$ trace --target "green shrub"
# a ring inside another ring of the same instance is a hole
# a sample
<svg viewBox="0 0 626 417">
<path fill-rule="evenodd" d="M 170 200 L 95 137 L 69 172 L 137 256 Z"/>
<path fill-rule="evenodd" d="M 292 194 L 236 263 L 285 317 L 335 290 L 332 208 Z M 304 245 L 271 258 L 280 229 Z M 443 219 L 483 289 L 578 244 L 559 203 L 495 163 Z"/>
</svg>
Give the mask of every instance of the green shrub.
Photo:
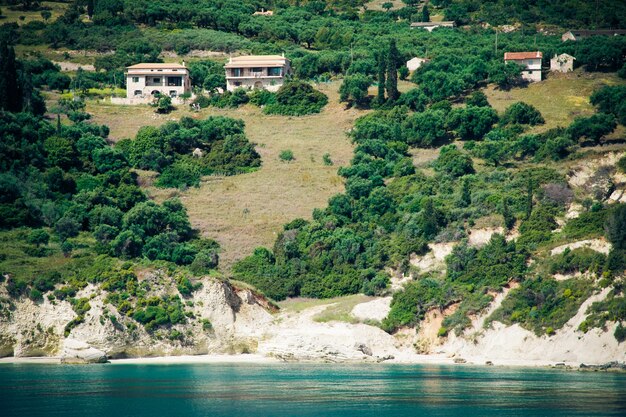
<svg viewBox="0 0 626 417">
<path fill-rule="evenodd" d="M 485 94 L 481 91 L 474 91 L 471 95 L 467 96 L 465 100 L 466 105 L 470 106 L 483 107 L 490 107 L 490 105 Z"/>
<path fill-rule="evenodd" d="M 167 95 L 161 95 L 156 98 L 156 102 L 155 104 L 156 110 L 154 110 L 158 113 L 165 114 L 169 113 L 174 109 L 171 98 Z"/>
<path fill-rule="evenodd" d="M 279 158 L 281 161 L 288 162 L 295 160 L 293 152 L 290 150 L 281 150 L 279 154 Z"/>
<path fill-rule="evenodd" d="M 551 278 L 539 277 L 535 279 L 528 279 L 522 283 L 520 287 L 511 291 L 500 307 L 488 318 L 487 323 L 495 320 L 508 324 L 518 323 L 523 327 L 533 331 L 538 335 L 545 334 L 552 335 L 555 330 L 559 329 L 576 314 L 582 303 L 589 297 L 592 289 L 587 280 L 581 279 L 571 279 L 563 281 L 557 281 Z"/>
<path fill-rule="evenodd" d="M 55 230 L 61 241 L 65 241 L 66 239 L 78 236 L 81 229 L 81 224 L 76 218 L 68 216 L 63 216 L 55 225 Z"/>
<path fill-rule="evenodd" d="M 490 107 L 485 107 L 467 106 L 463 108 L 456 108 L 452 110 L 448 118 L 447 123 L 448 128 L 456 131 L 457 135 L 463 140 L 482 140 L 485 135 L 490 131 L 495 123 L 498 122 L 498 116 L 496 111 Z"/>
<path fill-rule="evenodd" d="M 341 102 L 347 102 L 351 105 L 353 104 L 359 107 L 365 107 L 368 103 L 368 87 L 372 84 L 372 80 L 370 77 L 360 74 L 355 74 L 353 75 L 347 75 L 344 79 L 339 89 L 340 99 Z"/>
<path fill-rule="evenodd" d="M 179 160 L 165 169 L 158 178 L 155 184 L 157 187 L 168 188 L 184 188 L 192 186 L 199 187 L 202 172 L 197 164 L 191 161 Z"/>
<path fill-rule="evenodd" d="M 626 173 L 626 153 L 625 155 L 621 157 L 617 163 L 617 167 L 621 173 Z"/>
<path fill-rule="evenodd" d="M 424 317 L 429 308 L 434 307 L 441 307 L 445 305 L 448 299 L 449 286 L 445 283 L 431 278 L 422 278 L 420 280 L 407 284 L 402 291 L 394 293 L 389 314 L 382 322 L 382 329 L 388 332 L 392 332 L 399 328 L 399 327 L 417 325 Z"/>
<path fill-rule="evenodd" d="M 534 106 L 521 102 L 517 102 L 508 107 L 505 111 L 500 122 L 504 125 L 509 124 L 520 124 L 535 125 L 544 124 L 545 121 L 541 114 Z"/>
<path fill-rule="evenodd" d="M 264 89 L 259 89 L 253 91 L 249 96 L 250 103 L 251 103 L 259 107 L 266 106 L 264 105 L 272 104 L 276 103 L 276 94 Z"/>
<path fill-rule="evenodd" d="M 328 101 L 328 97 L 324 94 L 314 89 L 310 84 L 300 81 L 291 81 L 282 85 L 276 94 L 276 103 L 266 105 L 263 111 L 266 114 L 275 114 L 295 116 L 300 116 L 315 113 L 319 113 Z"/>
<path fill-rule="evenodd" d="M 201 275 L 209 273 L 213 269 L 217 268 L 219 261 L 218 253 L 214 250 L 208 249 L 210 250 L 201 250 L 195 257 L 193 261 L 189 267 L 191 272 L 197 275 Z"/>
<path fill-rule="evenodd" d="M 64 329 L 64 337 L 68 338 L 70 334 L 73 329 L 82 323 L 84 323 L 84 317 L 82 316 L 78 316 L 66 324 L 65 328 Z"/>
<path fill-rule="evenodd" d="M 607 256 L 603 254 L 587 248 L 579 248 L 570 251 L 568 247 L 562 254 L 551 257 L 549 266 L 551 274 L 569 274 L 577 272 L 592 272 L 599 277 L 602 273 L 607 261 Z"/>
<path fill-rule="evenodd" d="M 602 138 L 603 137 L 614 131 L 617 126 L 616 118 L 610 114 L 599 113 L 586 118 L 581 117 L 574 120 L 568 129 L 569 133 L 573 140 L 577 141 L 584 137 L 585 138 L 595 143 L 599 143 Z"/>
<path fill-rule="evenodd" d="M 621 323 L 619 323 L 616 327 L 614 332 L 614 336 L 616 340 L 620 343 L 624 342 L 626 339 L 626 327 Z"/>
<path fill-rule="evenodd" d="M 438 159 L 434 163 L 435 170 L 442 173 L 446 173 L 454 177 L 458 177 L 469 174 L 474 172 L 473 164 L 471 158 L 466 154 L 458 150 L 455 145 L 448 145 L 441 148 Z"/>
<path fill-rule="evenodd" d="M 582 239 L 590 237 L 598 237 L 603 235 L 608 211 L 606 210 L 601 210 L 599 211 L 592 211 L 582 212 L 577 218 L 571 219 L 565 224 L 561 233 L 563 236 L 569 239 Z"/>
<path fill-rule="evenodd" d="M 620 204 L 615 206 L 610 210 L 606 219 L 605 230 L 609 240 L 616 249 L 626 249 L 626 204 Z"/>
</svg>

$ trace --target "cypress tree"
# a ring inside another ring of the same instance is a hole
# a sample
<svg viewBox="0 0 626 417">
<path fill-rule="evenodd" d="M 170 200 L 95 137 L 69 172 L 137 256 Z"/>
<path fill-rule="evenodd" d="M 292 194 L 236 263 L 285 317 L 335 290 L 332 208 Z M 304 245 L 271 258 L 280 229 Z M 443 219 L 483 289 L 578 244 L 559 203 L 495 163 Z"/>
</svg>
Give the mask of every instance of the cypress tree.
<svg viewBox="0 0 626 417">
<path fill-rule="evenodd" d="M 421 12 L 421 16 L 420 18 L 421 22 L 429 22 L 430 20 L 430 15 L 429 10 L 427 5 L 424 5 Z"/>
<path fill-rule="evenodd" d="M 390 41 L 387 59 L 386 87 L 388 99 L 392 102 L 394 102 L 398 99 L 399 95 L 397 84 L 398 79 L 397 70 L 399 58 L 399 53 L 397 48 L 395 39 L 391 39 Z"/>
<path fill-rule="evenodd" d="M 516 219 L 510 209 L 509 204 L 508 198 L 505 197 L 503 200 L 503 208 L 502 212 L 504 221 L 504 225 L 506 230 L 511 230 L 515 224 Z"/>
<path fill-rule="evenodd" d="M 95 4 L 94 5 L 95 1 L 93 0 L 88 0 L 87 3 L 87 13 L 90 19 L 93 17 Z"/>
<path fill-rule="evenodd" d="M 532 180 L 528 179 L 527 190 L 526 212 L 525 220 L 526 219 L 527 221 L 530 217 L 532 213 L 533 205 L 533 187 Z"/>
<path fill-rule="evenodd" d="M 378 66 L 377 71 L 378 69 L 377 79 L 378 77 L 378 85 L 377 96 L 376 100 L 379 105 L 382 105 L 385 101 L 385 82 L 386 60 L 385 53 L 382 51 L 377 51 L 376 58 Z"/>
<path fill-rule="evenodd" d="M 22 96 L 20 88 L 14 49 L 5 42 L 0 43 L 0 109 L 14 112 L 18 112 L 22 110 Z"/>
<path fill-rule="evenodd" d="M 468 207 L 471 203 L 471 185 L 469 180 L 465 179 L 462 181 L 461 200 L 460 202 L 462 207 Z"/>
</svg>

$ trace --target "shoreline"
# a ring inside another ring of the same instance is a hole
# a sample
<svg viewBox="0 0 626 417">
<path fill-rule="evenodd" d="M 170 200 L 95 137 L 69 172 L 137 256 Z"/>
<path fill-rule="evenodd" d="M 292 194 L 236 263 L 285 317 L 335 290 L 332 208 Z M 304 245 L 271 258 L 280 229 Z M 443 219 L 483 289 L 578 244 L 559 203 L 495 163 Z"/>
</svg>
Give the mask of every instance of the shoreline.
<svg viewBox="0 0 626 417">
<path fill-rule="evenodd" d="M 363 360 L 343 361 L 287 360 L 256 354 L 238 354 L 234 355 L 222 354 L 211 354 L 207 355 L 190 355 L 146 357 L 111 359 L 106 363 L 110 365 L 165 365 L 188 364 L 302 364 L 355 365 L 442 365 L 496 367 L 548 368 L 555 369 L 581 370 L 586 369 L 579 363 L 558 362 L 552 361 L 514 359 L 489 361 L 482 358 L 469 358 L 460 360 L 439 355 L 421 355 L 408 358 L 402 358 L 386 360 Z M 2 357 L 0 361 L 0 365 L 5 364 L 63 364 L 63 357 Z M 585 364 L 591 370 L 598 369 L 605 364 Z"/>
</svg>

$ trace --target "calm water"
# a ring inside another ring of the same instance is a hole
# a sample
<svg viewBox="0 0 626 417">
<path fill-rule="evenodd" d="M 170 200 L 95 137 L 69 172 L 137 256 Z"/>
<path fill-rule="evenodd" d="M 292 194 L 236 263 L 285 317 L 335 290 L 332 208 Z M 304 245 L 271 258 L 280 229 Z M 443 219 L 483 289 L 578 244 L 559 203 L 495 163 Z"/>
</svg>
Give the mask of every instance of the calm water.
<svg viewBox="0 0 626 417">
<path fill-rule="evenodd" d="M 525 369 L 458 366 L 354 365 L 305 365 L 297 364 L 275 365 L 230 364 L 140 365 L 97 365 L 91 366 L 6 364 L 0 366 L 0 416 L 96 416 L 150 416 L 360 416 L 581 416 L 626 416 L 626 374 L 590 373 Z"/>
</svg>

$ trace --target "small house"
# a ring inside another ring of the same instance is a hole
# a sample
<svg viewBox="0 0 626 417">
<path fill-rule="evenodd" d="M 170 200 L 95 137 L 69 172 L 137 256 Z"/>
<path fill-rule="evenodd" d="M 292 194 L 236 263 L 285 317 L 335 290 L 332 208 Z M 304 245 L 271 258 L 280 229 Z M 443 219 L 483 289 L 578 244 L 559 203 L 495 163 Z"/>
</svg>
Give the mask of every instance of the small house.
<svg viewBox="0 0 626 417">
<path fill-rule="evenodd" d="M 506 52 L 504 55 L 504 60 L 505 64 L 511 62 L 515 63 L 523 67 L 521 74 L 522 78 L 530 82 L 542 81 L 542 52 L 538 51 L 536 52 Z"/>
<path fill-rule="evenodd" d="M 575 41 L 592 36 L 622 36 L 626 35 L 626 30 L 620 29 L 603 29 L 599 30 L 571 30 L 567 32 L 562 35 L 562 41 L 564 42 L 569 40 L 571 41 Z"/>
<path fill-rule="evenodd" d="M 453 21 L 442 21 L 440 22 L 412 22 L 410 26 L 412 30 L 413 29 L 416 28 L 425 29 L 431 32 L 435 29 L 441 27 L 455 27 L 455 22 Z"/>
<path fill-rule="evenodd" d="M 277 91 L 283 84 L 286 76 L 291 74 L 290 60 L 283 56 L 277 55 L 261 55 L 257 56 L 248 56 L 232 57 L 225 66 L 227 87 L 227 91 L 233 91 L 238 88 L 255 89 L 265 89 L 271 91 Z"/>
<path fill-rule="evenodd" d="M 406 67 L 407 67 L 409 71 L 414 71 L 421 67 L 424 64 L 430 61 L 430 60 L 426 58 L 414 57 L 406 62 Z"/>
<path fill-rule="evenodd" d="M 257 11 L 253 13 L 253 15 L 258 16 L 273 16 L 273 11 L 269 10 L 266 10 L 262 8 L 261 11 Z"/>
<path fill-rule="evenodd" d="M 565 73 L 573 71 L 574 61 L 576 58 L 568 54 L 563 53 L 557 56 L 556 53 L 550 62 L 550 71 L 554 72 L 558 72 Z"/>
<path fill-rule="evenodd" d="M 126 68 L 126 73 L 127 99 L 146 99 L 151 98 L 156 95 L 167 95 L 173 98 L 178 97 L 187 92 L 191 92 L 191 84 L 188 70 L 184 64 L 170 63 L 140 63 Z"/>
</svg>

